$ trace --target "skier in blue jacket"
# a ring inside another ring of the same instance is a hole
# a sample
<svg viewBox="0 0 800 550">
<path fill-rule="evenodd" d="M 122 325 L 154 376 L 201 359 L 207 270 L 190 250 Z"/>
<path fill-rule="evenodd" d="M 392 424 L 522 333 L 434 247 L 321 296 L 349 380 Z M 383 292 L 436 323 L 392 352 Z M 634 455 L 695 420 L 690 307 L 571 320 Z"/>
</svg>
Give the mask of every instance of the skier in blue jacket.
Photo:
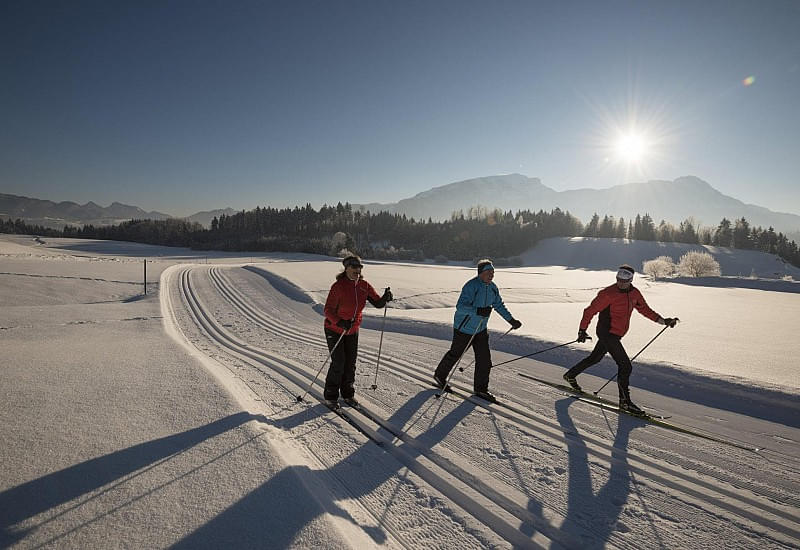
<svg viewBox="0 0 800 550">
<path fill-rule="evenodd" d="M 434 374 L 434 384 L 443 390 L 449 374 L 455 364 L 471 344 L 475 355 L 474 394 L 488 401 L 495 402 L 495 398 L 488 390 L 491 359 L 487 326 L 489 317 L 494 308 L 511 325 L 512 329 L 519 329 L 523 324 L 514 318 L 504 305 L 497 286 L 493 283 L 494 267 L 490 259 L 480 260 L 477 266 L 478 275 L 464 285 L 457 303 L 454 319 L 454 329 L 451 347 L 441 360 Z"/>
</svg>

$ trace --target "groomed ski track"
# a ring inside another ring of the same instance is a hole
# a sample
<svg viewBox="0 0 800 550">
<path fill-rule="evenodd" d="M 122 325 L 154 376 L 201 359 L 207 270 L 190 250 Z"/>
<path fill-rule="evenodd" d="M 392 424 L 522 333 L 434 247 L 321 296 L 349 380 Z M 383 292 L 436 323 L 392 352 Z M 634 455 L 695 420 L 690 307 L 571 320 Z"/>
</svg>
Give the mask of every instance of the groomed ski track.
<svg viewBox="0 0 800 550">
<path fill-rule="evenodd" d="M 308 304 L 290 299 L 252 269 L 182 265 L 167 269 L 160 279 L 165 322 L 200 354 L 220 365 L 216 372 L 226 385 L 241 387 L 246 402 L 268 418 L 282 444 L 291 448 L 292 455 L 305 457 L 309 469 L 323 473 L 312 478 L 327 489 L 376 545 L 408 548 L 535 547 L 596 548 L 726 548 L 735 547 L 790 548 L 800 545 L 797 475 L 800 463 L 790 457 L 762 455 L 654 427 L 636 418 L 611 414 L 535 384 L 521 383 L 514 369 L 492 372 L 492 386 L 503 402 L 493 405 L 470 396 L 472 369 L 454 376 L 457 393 L 437 400 L 429 383 L 433 368 L 450 343 L 395 333 L 385 334 L 377 390 L 369 389 L 374 379 L 379 333 L 361 329 L 356 389 L 364 411 L 345 409 L 352 425 L 320 404 L 323 373 L 302 404 L 295 399 L 306 390 L 327 356 L 320 315 Z"/>
</svg>

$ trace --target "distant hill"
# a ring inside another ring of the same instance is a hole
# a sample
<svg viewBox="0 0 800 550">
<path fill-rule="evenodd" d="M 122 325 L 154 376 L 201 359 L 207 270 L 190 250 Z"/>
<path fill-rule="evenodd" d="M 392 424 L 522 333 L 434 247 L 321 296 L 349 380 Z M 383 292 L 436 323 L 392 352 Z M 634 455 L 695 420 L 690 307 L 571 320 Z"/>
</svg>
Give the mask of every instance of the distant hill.
<svg viewBox="0 0 800 550">
<path fill-rule="evenodd" d="M 157 211 L 147 212 L 138 207 L 115 202 L 105 208 L 91 201 L 83 205 L 68 201 L 56 203 L 52 201 L 0 193 L 0 218 L 11 219 L 22 219 L 27 223 L 61 230 L 64 225 L 86 225 L 105 226 L 117 224 L 133 219 L 148 219 L 161 220 L 174 217 Z M 186 220 L 199 223 L 208 229 L 213 218 L 222 215 L 234 215 L 237 211 L 231 208 L 200 212 L 185 218 Z"/>
<path fill-rule="evenodd" d="M 550 210 L 557 207 L 570 212 L 586 223 L 594 213 L 627 218 L 648 212 L 657 224 L 663 219 L 676 225 L 690 217 L 705 226 L 716 226 L 724 216 L 730 219 L 745 217 L 753 226 L 771 227 L 795 238 L 800 235 L 800 216 L 794 214 L 775 212 L 763 207 L 748 204 L 721 193 L 706 182 L 694 176 L 686 176 L 670 181 L 652 181 L 626 184 L 604 189 L 579 189 L 558 192 L 544 185 L 537 179 L 518 174 L 510 174 L 465 180 L 434 188 L 398 202 L 385 204 L 374 203 L 354 206 L 375 212 L 382 210 L 420 219 L 432 218 L 436 220 L 449 219 L 453 211 L 463 210 L 465 214 L 469 208 L 478 205 L 505 210 Z"/>
<path fill-rule="evenodd" d="M 457 182 L 434 188 L 398 202 L 385 204 L 375 203 L 356 205 L 372 212 L 387 211 L 393 213 L 400 213 L 418 219 L 432 218 L 436 220 L 449 219 L 452 212 L 462 210 L 466 212 L 471 207 L 480 205 L 492 208 L 496 207 L 505 210 L 525 209 L 530 205 L 556 203 L 559 193 L 552 189 L 543 185 L 538 178 L 532 178 L 519 174 L 504 175 L 476 178 Z"/>
<path fill-rule="evenodd" d="M 52 201 L 0 193 L 0 217 L 15 219 L 19 218 L 30 224 L 35 224 L 60 229 L 66 224 L 77 225 L 93 224 L 101 226 L 114 224 L 133 219 L 166 219 L 172 216 L 155 211 L 147 212 L 136 206 L 131 206 L 115 202 L 107 207 L 102 207 L 91 201 L 83 205 L 68 201 L 56 203 Z"/>
<path fill-rule="evenodd" d="M 229 207 L 228 208 L 209 211 L 199 212 L 184 219 L 189 221 L 199 223 L 206 228 L 210 228 L 212 220 L 215 217 L 219 218 L 222 214 L 229 216 L 237 213 L 237 211 Z"/>
<path fill-rule="evenodd" d="M 789 275 L 795 280 L 800 280 L 800 269 L 785 262 L 776 255 L 763 252 L 681 243 L 599 238 L 566 237 L 545 239 L 520 256 L 524 266 L 547 266 L 556 265 L 576 269 L 599 270 L 614 270 L 623 263 L 627 263 L 641 273 L 643 262 L 661 256 L 671 256 L 677 265 L 682 255 L 692 250 L 706 251 L 720 264 L 722 276 L 745 277 L 754 276 L 777 279 Z"/>
</svg>

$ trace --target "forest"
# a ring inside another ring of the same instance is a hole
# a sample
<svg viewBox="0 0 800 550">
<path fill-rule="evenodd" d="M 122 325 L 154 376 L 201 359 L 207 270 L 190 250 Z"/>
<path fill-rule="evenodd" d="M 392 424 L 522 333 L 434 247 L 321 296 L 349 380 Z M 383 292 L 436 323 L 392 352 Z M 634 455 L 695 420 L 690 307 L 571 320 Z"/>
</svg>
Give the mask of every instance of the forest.
<svg viewBox="0 0 800 550">
<path fill-rule="evenodd" d="M 647 213 L 628 219 L 595 215 L 585 224 L 569 213 L 558 208 L 550 211 L 509 211 L 491 210 L 478 206 L 455 212 L 446 221 L 420 220 L 386 212 L 373 213 L 340 203 L 334 206 L 324 205 L 318 210 L 307 204 L 303 207 L 285 208 L 260 207 L 214 218 L 209 228 L 177 218 L 162 220 L 133 220 L 110 226 L 65 226 L 61 231 L 28 225 L 21 220 L 0 220 L 0 233 L 32 234 L 45 236 L 117 240 L 159 245 L 189 247 L 193 249 L 253 252 L 299 252 L 338 255 L 344 250 L 374 259 L 419 260 L 432 259 L 436 261 L 471 260 L 490 255 L 500 265 L 515 265 L 520 254 L 544 238 L 580 236 L 689 243 L 754 250 L 775 254 L 795 266 L 800 267 L 800 254 L 796 242 L 772 228 L 754 227 L 744 218 L 730 220 L 724 217 L 717 226 L 700 226 L 690 218 L 676 226 L 663 220 L 657 224 Z"/>
</svg>

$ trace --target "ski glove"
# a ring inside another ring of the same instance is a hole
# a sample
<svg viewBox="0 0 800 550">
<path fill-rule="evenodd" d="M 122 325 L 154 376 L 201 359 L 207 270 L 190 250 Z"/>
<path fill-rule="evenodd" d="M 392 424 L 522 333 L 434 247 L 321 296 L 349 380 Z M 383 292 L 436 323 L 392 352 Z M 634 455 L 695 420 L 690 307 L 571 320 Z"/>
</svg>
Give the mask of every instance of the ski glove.
<svg viewBox="0 0 800 550">
<path fill-rule="evenodd" d="M 588 339 L 590 339 L 585 329 L 579 329 L 578 334 L 577 340 L 579 343 L 583 343 Z"/>
<path fill-rule="evenodd" d="M 387 287 L 381 299 L 386 303 L 389 302 L 393 301 L 393 296 L 389 288 Z"/>
<path fill-rule="evenodd" d="M 670 328 L 674 328 L 679 320 L 678 318 L 664 318 L 664 324 Z"/>
<path fill-rule="evenodd" d="M 345 330 L 345 331 L 349 330 L 352 326 L 353 323 L 352 320 L 342 319 L 335 324 L 339 327 Z"/>
<path fill-rule="evenodd" d="M 478 307 L 477 310 L 477 315 L 481 316 L 482 317 L 489 317 L 490 314 L 492 310 L 492 306 L 488 306 L 484 307 Z"/>
<path fill-rule="evenodd" d="M 522 325 L 521 322 L 513 318 L 509 321 L 512 329 L 513 330 L 519 329 Z"/>
</svg>

